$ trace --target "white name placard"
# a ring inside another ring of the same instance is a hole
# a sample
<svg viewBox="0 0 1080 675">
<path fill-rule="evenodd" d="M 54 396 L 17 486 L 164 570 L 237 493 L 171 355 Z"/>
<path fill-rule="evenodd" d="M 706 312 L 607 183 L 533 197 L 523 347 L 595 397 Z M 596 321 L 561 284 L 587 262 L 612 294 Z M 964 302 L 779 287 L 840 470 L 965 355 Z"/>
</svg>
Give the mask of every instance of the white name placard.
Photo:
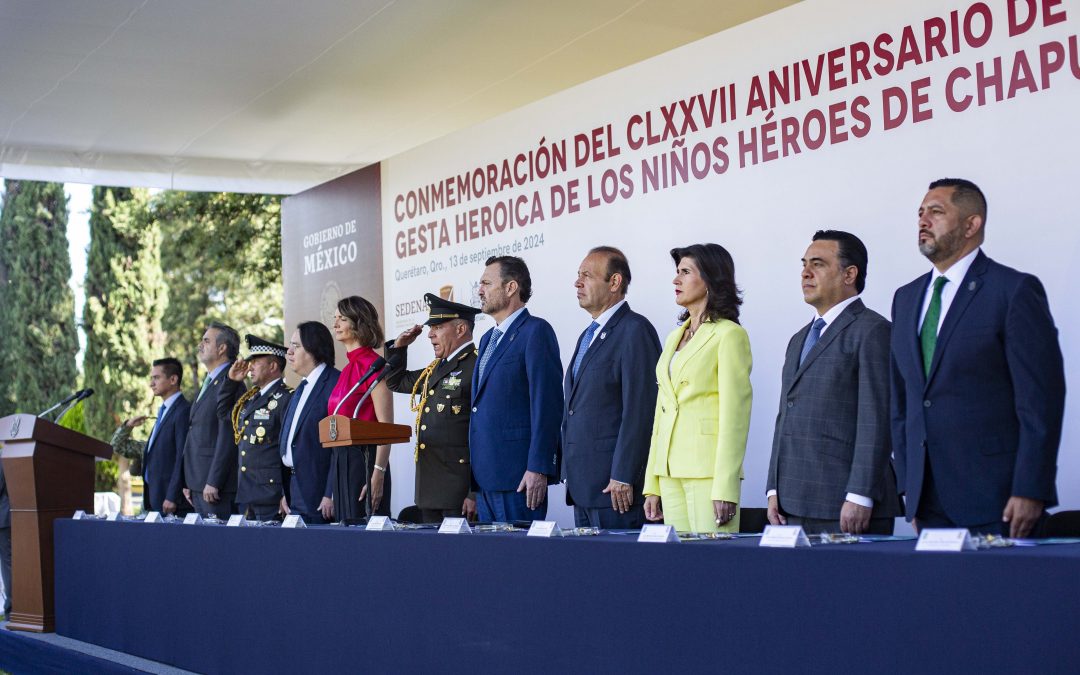
<svg viewBox="0 0 1080 675">
<path fill-rule="evenodd" d="M 544 537 L 548 538 L 561 536 L 561 530 L 556 521 L 533 521 L 527 533 L 528 537 Z"/>
<path fill-rule="evenodd" d="M 120 512 L 112 512 L 107 515 L 106 520 L 111 522 L 115 522 L 120 520 Z"/>
<path fill-rule="evenodd" d="M 924 528 L 920 532 L 916 547 L 917 551 L 959 552 L 965 550 L 975 550 L 975 546 L 967 529 L 963 528 Z"/>
<path fill-rule="evenodd" d="M 807 547 L 811 545 L 809 540 L 802 527 L 795 525 L 766 525 L 758 546 L 785 548 Z"/>
<path fill-rule="evenodd" d="M 290 514 L 285 517 L 281 526 L 282 528 L 299 529 L 308 527 L 299 514 Z"/>
<path fill-rule="evenodd" d="M 680 541 L 674 526 L 670 525 L 651 524 L 647 524 L 642 527 L 637 542 L 654 543 L 679 543 Z"/>
<path fill-rule="evenodd" d="M 152 511 L 148 512 L 143 520 L 144 523 L 159 523 L 163 522 L 160 512 Z"/>
<path fill-rule="evenodd" d="M 368 521 L 365 528 L 366 531 L 394 531 L 394 525 L 388 516 L 371 516 Z"/>
<path fill-rule="evenodd" d="M 86 514 L 84 510 L 77 510 L 73 515 L 72 519 L 77 520 L 81 520 L 86 518 Z"/>
<path fill-rule="evenodd" d="M 248 525 L 248 521 L 243 514 L 232 514 L 228 519 L 226 523 L 226 527 L 242 527 Z"/>
<path fill-rule="evenodd" d="M 472 533 L 472 529 L 465 518 L 444 518 L 437 533 L 444 534 L 459 534 Z"/>
<path fill-rule="evenodd" d="M 203 519 L 200 514 L 196 513 L 190 513 L 185 516 L 185 517 L 182 523 L 186 525 L 203 524 Z"/>
</svg>

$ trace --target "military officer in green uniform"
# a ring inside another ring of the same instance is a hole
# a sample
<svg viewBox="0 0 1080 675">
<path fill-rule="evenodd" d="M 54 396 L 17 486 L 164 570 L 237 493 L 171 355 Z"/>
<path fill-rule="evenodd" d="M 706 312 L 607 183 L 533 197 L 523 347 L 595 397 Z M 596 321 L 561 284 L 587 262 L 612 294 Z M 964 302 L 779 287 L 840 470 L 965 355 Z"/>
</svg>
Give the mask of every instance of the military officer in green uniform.
<svg viewBox="0 0 1080 675">
<path fill-rule="evenodd" d="M 416 414 L 416 442 L 414 457 L 416 463 L 415 500 L 424 523 L 440 522 L 445 517 L 476 517 L 476 502 L 471 490 L 471 468 L 468 441 L 472 377 L 477 355 L 472 336 L 477 309 L 430 294 L 424 296 L 429 306 L 428 333 L 436 358 L 424 369 L 407 371 L 407 349 L 423 331 L 420 325 L 411 327 L 385 346 L 389 372 L 384 381 L 392 391 L 410 394 L 410 407 Z"/>
<path fill-rule="evenodd" d="M 282 379 L 285 363 L 286 348 L 249 334 L 246 338 L 249 350 L 248 358 L 233 363 L 227 376 L 238 383 L 250 376 L 252 386 L 236 403 L 232 412 L 233 428 L 238 449 L 239 464 L 237 502 L 245 506 L 247 518 L 263 521 L 273 519 L 283 510 L 285 477 L 285 470 L 279 450 L 279 439 L 291 392 Z"/>
</svg>

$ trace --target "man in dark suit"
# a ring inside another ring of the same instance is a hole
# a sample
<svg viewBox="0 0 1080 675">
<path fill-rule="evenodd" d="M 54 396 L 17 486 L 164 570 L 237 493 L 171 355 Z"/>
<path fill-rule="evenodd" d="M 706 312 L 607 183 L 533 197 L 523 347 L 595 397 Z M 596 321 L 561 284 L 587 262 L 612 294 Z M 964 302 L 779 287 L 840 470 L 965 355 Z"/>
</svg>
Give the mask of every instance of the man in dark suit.
<svg viewBox="0 0 1080 675">
<path fill-rule="evenodd" d="M 11 535 L 10 508 L 9 498 L 3 471 L 2 461 L 0 464 L 0 580 L 3 584 L 4 595 L 3 610 L 5 618 L 10 617 L 12 600 L 11 557 L 12 550 Z M 0 454 L 2 454 L 2 446 L 0 446 Z"/>
<path fill-rule="evenodd" d="M 592 249 L 579 266 L 576 284 L 578 304 L 594 319 L 580 336 L 564 381 L 564 410 L 562 425 L 563 476 L 566 483 L 566 502 L 573 505 L 576 526 L 610 529 L 640 529 L 645 522 L 643 506 L 644 469 L 648 456 L 657 389 L 654 371 L 662 349 L 655 329 L 645 317 L 632 311 L 625 298 L 631 278 L 628 262 L 621 250 L 605 246 Z"/>
<path fill-rule="evenodd" d="M 237 501 L 244 506 L 245 515 L 249 518 L 261 521 L 273 520 L 285 507 L 284 495 L 285 469 L 281 459 L 280 438 L 291 393 L 283 379 L 286 348 L 248 333 L 246 337 L 249 353 L 246 359 L 234 361 L 228 373 L 229 379 L 242 385 L 246 377 L 250 378 L 252 386 L 235 404 L 231 416 L 232 429 L 239 454 Z"/>
<path fill-rule="evenodd" d="M 183 450 L 189 429 L 190 404 L 181 392 L 182 368 L 180 361 L 174 358 L 164 358 L 153 361 L 150 377 L 150 387 L 154 395 L 162 399 L 149 439 L 145 444 L 131 439 L 131 430 L 149 419 L 146 415 L 128 419 L 114 433 L 111 443 L 117 453 L 133 460 L 141 460 L 143 481 L 143 510 L 174 514 L 190 510 L 181 492 L 183 484 L 182 471 Z"/>
<path fill-rule="evenodd" d="M 556 335 L 548 322 L 530 315 L 525 305 L 531 296 L 531 277 L 524 260 L 513 256 L 489 257 L 480 282 L 481 311 L 493 318 L 497 325 L 482 337 L 478 351 L 480 355 L 473 378 L 472 409 L 469 438 L 474 481 L 479 489 L 477 497 L 478 520 L 483 521 L 532 521 L 546 517 L 548 482 L 557 478 L 557 459 L 563 402 L 561 389 L 562 371 Z"/>
<path fill-rule="evenodd" d="M 415 499 L 423 523 L 436 523 L 447 517 L 476 518 L 476 500 L 471 489 L 471 468 L 468 442 L 473 374 L 478 354 L 472 341 L 475 316 L 480 310 L 427 293 L 424 297 L 429 306 L 429 336 L 436 358 L 424 369 L 407 371 L 407 349 L 423 330 L 415 325 L 385 345 L 389 367 L 385 382 L 391 391 L 410 394 L 410 409 L 417 414 L 414 460 L 416 464 Z"/>
<path fill-rule="evenodd" d="M 330 480 L 332 450 L 321 446 L 318 429 L 319 423 L 327 414 L 328 399 L 341 373 L 333 365 L 335 357 L 333 339 L 328 328 L 319 322 L 309 321 L 300 324 L 291 337 L 286 356 L 291 368 L 302 378 L 290 400 L 280 438 L 280 450 L 282 461 L 289 479 L 286 484 L 287 503 L 284 509 L 286 513 L 298 513 L 308 524 L 325 524 L 333 519 L 333 484 Z"/>
<path fill-rule="evenodd" d="M 189 429 L 183 452 L 184 494 L 203 518 L 212 515 L 225 520 L 233 511 L 237 486 L 237 451 L 230 419 L 231 411 L 242 390 L 241 384 L 228 378 L 228 368 L 239 354 L 239 334 L 229 326 L 215 322 L 206 329 L 198 349 L 198 359 L 207 370 L 200 392 L 191 407 Z"/>
<path fill-rule="evenodd" d="M 907 513 L 917 527 L 967 527 L 974 532 L 1023 537 L 1033 534 L 1048 508 L 1056 504 L 1056 463 L 1064 409 L 1065 383 L 1062 356 L 1044 288 L 1036 277 L 998 264 L 982 253 L 987 211 L 985 196 L 976 185 L 964 179 L 943 179 L 931 183 L 919 209 L 918 230 L 919 251 L 934 265 L 931 271 L 899 289 L 893 298 L 892 369 L 892 434 L 899 484 L 906 493 Z"/>
<path fill-rule="evenodd" d="M 895 517 L 902 514 L 890 459 L 889 422 L 889 364 L 890 322 L 865 306 L 859 297 L 865 286 L 868 257 L 864 244 L 850 232 L 818 231 L 803 258 L 801 279 L 804 301 L 815 308 L 815 318 L 790 339 L 783 368 L 779 412 L 776 420 L 767 484 L 769 522 L 775 525 L 801 525 L 807 533 L 831 532 L 893 534 Z"/>
</svg>

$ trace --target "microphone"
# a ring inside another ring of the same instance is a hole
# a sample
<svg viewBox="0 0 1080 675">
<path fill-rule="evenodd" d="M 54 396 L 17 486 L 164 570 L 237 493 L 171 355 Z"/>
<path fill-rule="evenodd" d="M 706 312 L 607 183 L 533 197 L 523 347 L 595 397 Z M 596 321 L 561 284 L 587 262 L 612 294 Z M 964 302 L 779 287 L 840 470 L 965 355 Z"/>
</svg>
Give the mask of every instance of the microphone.
<svg viewBox="0 0 1080 675">
<path fill-rule="evenodd" d="M 369 398 L 377 384 L 379 383 L 388 372 L 388 369 L 383 369 L 372 381 L 370 385 L 358 403 L 354 411 L 353 419 L 357 417 L 359 413 L 359 410 L 365 401 Z M 385 360 L 380 358 L 379 360 L 385 365 Z M 373 365 L 378 364 L 378 360 Z"/>
<path fill-rule="evenodd" d="M 88 390 L 84 389 L 76 392 L 65 398 L 38 415 L 38 417 L 42 417 L 56 409 L 73 401 L 80 400 Z M 92 395 L 93 391 L 91 388 L 90 392 Z"/>
<path fill-rule="evenodd" d="M 333 415 L 337 415 L 340 408 L 344 402 L 350 396 L 362 385 L 370 379 L 381 369 L 386 365 L 386 360 L 379 356 L 372 364 L 368 370 L 346 394 L 334 409 Z M 361 402 L 365 399 L 362 397 Z M 358 405 L 357 412 L 359 407 Z"/>
<path fill-rule="evenodd" d="M 76 406 L 79 402 L 88 398 L 94 394 L 94 390 L 91 388 L 87 388 L 77 392 L 71 397 L 69 397 L 70 401 L 67 407 L 59 414 L 55 420 L 55 423 L 59 424 L 70 410 Z"/>
</svg>

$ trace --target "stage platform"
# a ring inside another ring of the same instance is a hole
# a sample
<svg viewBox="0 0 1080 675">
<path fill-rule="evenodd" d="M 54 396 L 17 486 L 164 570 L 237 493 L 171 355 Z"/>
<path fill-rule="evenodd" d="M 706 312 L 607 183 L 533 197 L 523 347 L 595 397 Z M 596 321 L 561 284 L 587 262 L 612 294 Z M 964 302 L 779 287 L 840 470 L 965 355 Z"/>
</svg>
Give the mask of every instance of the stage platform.
<svg viewBox="0 0 1080 675">
<path fill-rule="evenodd" d="M 191 671 L 182 670 L 178 668 L 51 633 L 44 634 L 10 631 L 6 629 L 7 621 L 0 621 L 0 670 L 15 675 L 123 675 L 138 673 L 151 673 L 157 675 L 188 675 Z"/>
<path fill-rule="evenodd" d="M 950 553 L 917 553 L 911 540 L 781 550 L 760 548 L 756 539 L 644 545 L 628 534 L 539 540 L 512 534 L 439 535 L 432 531 L 364 532 L 357 528 L 315 527 L 298 530 L 120 522 L 60 520 L 56 522 L 56 629 L 62 635 L 204 673 L 477 672 L 704 672 L 743 673 L 932 672 L 1075 673 L 1080 654 L 1075 632 L 1080 622 L 1080 545 L 1069 544 Z"/>
</svg>

